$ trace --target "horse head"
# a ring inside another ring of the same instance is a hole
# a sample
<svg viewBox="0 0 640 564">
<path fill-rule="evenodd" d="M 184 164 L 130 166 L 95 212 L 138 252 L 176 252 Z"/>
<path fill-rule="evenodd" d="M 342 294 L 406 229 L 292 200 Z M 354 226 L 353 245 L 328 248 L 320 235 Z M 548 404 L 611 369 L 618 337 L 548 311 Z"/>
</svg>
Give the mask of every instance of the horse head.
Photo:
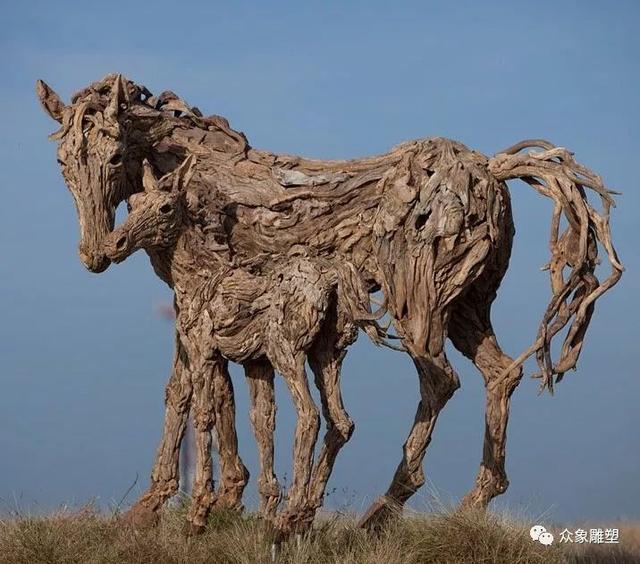
<svg viewBox="0 0 640 564">
<path fill-rule="evenodd" d="M 39 80 L 36 86 L 37 94 L 46 113 L 61 124 L 60 130 L 49 137 L 58 141 L 57 157 L 65 181 L 75 201 L 80 229 L 79 255 L 84 265 L 92 272 L 102 272 L 111 264 L 103 249 L 105 237 L 113 230 L 117 205 L 141 189 L 141 160 L 140 147 L 132 142 L 131 119 L 126 110 L 134 97 L 145 91 L 131 82 L 123 80 L 121 75 L 110 75 L 76 94 L 69 105 L 65 105 L 57 94 L 45 83 Z"/>
</svg>

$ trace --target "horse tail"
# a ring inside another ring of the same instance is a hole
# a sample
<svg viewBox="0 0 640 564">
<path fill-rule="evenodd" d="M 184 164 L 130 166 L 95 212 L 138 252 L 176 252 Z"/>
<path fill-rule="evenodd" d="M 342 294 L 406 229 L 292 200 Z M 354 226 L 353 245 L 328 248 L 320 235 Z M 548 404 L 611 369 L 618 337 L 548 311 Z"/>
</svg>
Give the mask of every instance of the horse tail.
<svg viewBox="0 0 640 564">
<path fill-rule="evenodd" d="M 551 259 L 546 268 L 550 274 L 552 297 L 540 324 L 536 341 L 505 370 L 505 375 L 521 365 L 534 353 L 540 370 L 536 377 L 542 378 L 541 391 L 546 387 L 552 394 L 554 381 L 559 382 L 567 370 L 575 368 L 582 348 L 584 336 L 590 322 L 596 300 L 618 282 L 624 269 L 617 256 L 612 240 L 609 223 L 610 208 L 615 206 L 612 195 L 617 193 L 606 188 L 600 176 L 575 161 L 572 152 L 543 140 L 525 140 L 489 158 L 488 168 L 492 175 L 500 181 L 520 179 L 554 202 L 550 238 Z M 594 272 L 600 262 L 599 245 L 603 249 L 611 269 L 607 278 L 601 283 Z M 567 326 L 568 330 L 557 361 L 552 360 L 551 345 L 553 337 Z M 589 203 L 587 196 L 587 188 L 600 197 L 602 208 L 600 212 Z M 566 220 L 566 228 L 561 232 L 562 217 Z M 539 151 L 521 152 L 532 147 Z"/>
</svg>

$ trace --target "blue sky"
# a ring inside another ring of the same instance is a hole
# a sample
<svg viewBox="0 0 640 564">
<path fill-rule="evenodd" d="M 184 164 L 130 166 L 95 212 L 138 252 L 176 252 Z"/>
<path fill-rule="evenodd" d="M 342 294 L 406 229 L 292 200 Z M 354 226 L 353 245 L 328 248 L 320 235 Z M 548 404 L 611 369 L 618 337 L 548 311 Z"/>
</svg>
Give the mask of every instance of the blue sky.
<svg viewBox="0 0 640 564">
<path fill-rule="evenodd" d="M 536 395 L 537 383 L 526 377 L 514 395 L 508 445 L 509 492 L 498 503 L 517 512 L 559 519 L 589 519 L 605 524 L 619 517 L 640 518 L 638 375 L 638 214 L 637 167 L 640 145 L 638 97 L 640 76 L 639 4 L 632 2 L 397 2 L 253 3 L 187 2 L 112 3 L 95 12 L 89 2 L 15 2 L 3 7 L 0 68 L 1 145 L 0 268 L 0 510 L 45 508 L 97 498 L 104 506 L 120 498 L 138 474 L 136 493 L 146 486 L 162 424 L 162 400 L 172 355 L 172 326 L 157 315 L 158 305 L 170 302 L 170 293 L 155 276 L 142 253 L 98 276 L 85 272 L 76 255 L 78 230 L 74 207 L 55 162 L 55 146 L 45 138 L 57 127 L 40 109 L 33 91 L 36 78 L 46 79 L 64 98 L 109 72 L 121 72 L 157 93 L 170 88 L 206 113 L 222 114 L 258 148 L 325 158 L 352 157 L 383 152 L 403 140 L 434 135 L 449 136 L 489 155 L 524 138 L 543 137 L 573 150 L 580 161 L 601 173 L 609 185 L 623 192 L 612 218 L 614 238 L 627 271 L 619 285 L 599 302 L 577 372 L 568 374 L 553 397 Z M 347 357 L 343 373 L 345 402 L 357 426 L 353 440 L 343 449 L 330 484 L 329 505 L 361 510 L 389 484 L 417 406 L 417 378 L 407 356 L 373 347 L 362 335 Z M 511 265 L 494 309 L 495 329 L 505 349 L 515 356 L 532 342 L 549 297 L 547 278 L 538 268 L 546 262 L 550 203 L 522 183 L 510 184 L 517 232 Z M 414 507 L 425 508 L 434 494 L 445 501 L 458 499 L 472 485 L 481 456 L 484 396 L 480 375 L 453 350 L 450 354 L 463 383 L 442 414 L 424 464 L 429 483 L 415 498 Z M 289 474 L 293 411 L 286 391 L 279 385 L 277 466 L 280 475 Z M 256 454 L 248 423 L 246 386 L 241 372 L 233 368 L 242 454 L 256 476 Z M 256 501 L 254 484 L 247 492 L 247 505 Z"/>
</svg>

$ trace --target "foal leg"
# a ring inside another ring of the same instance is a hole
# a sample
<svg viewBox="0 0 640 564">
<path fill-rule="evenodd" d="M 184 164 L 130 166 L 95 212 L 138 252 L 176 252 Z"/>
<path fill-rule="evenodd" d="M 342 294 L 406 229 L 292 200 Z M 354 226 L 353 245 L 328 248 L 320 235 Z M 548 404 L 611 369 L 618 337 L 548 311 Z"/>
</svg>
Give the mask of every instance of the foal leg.
<svg viewBox="0 0 640 564">
<path fill-rule="evenodd" d="M 388 520 L 398 514 L 407 500 L 414 494 L 425 481 L 422 466 L 422 461 L 427 447 L 430 442 L 438 414 L 460 385 L 458 377 L 448 361 L 442 349 L 436 356 L 420 356 L 411 354 L 419 375 L 421 400 L 418 406 L 413 426 L 403 448 L 403 456 L 386 494 L 371 505 L 361 520 L 359 525 L 370 530 L 376 530 L 383 526 Z"/>
<path fill-rule="evenodd" d="M 189 368 L 186 364 L 185 352 L 178 337 L 176 343 L 176 349 L 172 374 L 165 391 L 165 402 L 166 408 L 163 435 L 157 451 L 156 459 L 151 474 L 151 484 L 149 488 L 129 510 L 124 518 L 136 528 L 142 528 L 156 524 L 158 519 L 157 513 L 165 501 L 177 493 L 179 486 L 179 457 L 180 445 L 185 429 L 188 417 L 192 391 L 191 376 Z"/>
<path fill-rule="evenodd" d="M 280 487 L 274 469 L 274 439 L 276 407 L 274 389 L 274 372 L 270 363 L 266 360 L 247 362 L 245 366 L 245 371 L 249 387 L 251 405 L 250 418 L 258 449 L 260 469 L 258 480 L 258 490 L 260 498 L 259 513 L 266 518 L 273 518 L 280 500 Z"/>
<path fill-rule="evenodd" d="M 508 481 L 505 468 L 506 444 L 506 436 L 511 396 L 522 377 L 522 367 L 518 368 L 502 376 L 502 374 L 512 362 L 512 358 L 505 354 L 499 346 L 490 322 L 488 311 L 478 311 L 479 307 L 474 300 L 460 304 L 460 308 L 452 313 L 449 335 L 455 347 L 473 362 L 483 375 L 486 393 L 485 431 L 482 462 L 476 480 L 475 486 L 463 499 L 461 505 L 468 507 L 486 508 L 491 499 L 505 492 L 508 486 Z"/>
<path fill-rule="evenodd" d="M 340 387 L 340 377 L 342 364 L 346 351 L 334 349 L 337 341 L 336 336 L 335 326 L 325 332 L 327 339 L 320 340 L 320 346 L 316 347 L 309 355 L 309 363 L 314 373 L 316 385 L 320 393 L 323 413 L 327 427 L 322 446 L 314 467 L 310 485 L 308 525 L 310 525 L 317 509 L 322 506 L 326 486 L 332 472 L 335 461 L 340 450 L 349 440 L 354 430 L 354 424 L 344 407 Z"/>
<path fill-rule="evenodd" d="M 306 373 L 304 367 L 304 355 L 300 354 L 276 368 L 283 376 L 291 393 L 297 414 L 294 445 L 294 460 L 292 484 L 289 490 L 286 510 L 276 518 L 276 527 L 281 537 L 298 530 L 299 524 L 305 520 L 304 509 L 307 504 L 312 469 L 314 448 L 316 443 L 320 424 L 318 411 L 310 392 Z"/>
<path fill-rule="evenodd" d="M 211 319 L 205 310 L 199 317 L 196 324 L 184 327 L 181 335 L 192 376 L 191 381 L 193 389 L 194 421 L 196 428 L 197 451 L 196 474 L 192 496 L 192 505 L 186 520 L 192 525 L 187 527 L 187 531 L 194 533 L 203 529 L 212 504 L 218 500 L 213 491 L 212 463 L 211 458 L 211 430 L 215 421 L 220 440 L 221 483 L 226 484 L 227 489 L 221 488 L 220 495 L 225 500 L 224 505 L 235 508 L 239 505 L 242 492 L 247 480 L 248 473 L 240 460 L 237 450 L 237 436 L 235 430 L 235 413 L 233 397 L 233 390 L 228 372 L 228 364 L 214 348 Z"/>
</svg>

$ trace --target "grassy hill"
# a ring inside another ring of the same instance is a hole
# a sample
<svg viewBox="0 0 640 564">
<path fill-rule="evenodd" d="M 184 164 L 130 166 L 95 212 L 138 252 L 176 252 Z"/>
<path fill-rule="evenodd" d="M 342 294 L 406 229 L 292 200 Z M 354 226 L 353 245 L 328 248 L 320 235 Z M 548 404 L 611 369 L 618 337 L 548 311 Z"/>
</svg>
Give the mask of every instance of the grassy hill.
<svg viewBox="0 0 640 564">
<path fill-rule="evenodd" d="M 640 524 L 620 524 L 620 544 L 594 545 L 559 544 L 544 546 L 529 537 L 529 525 L 506 516 L 489 513 L 443 511 L 436 514 L 412 515 L 403 518 L 377 538 L 357 529 L 353 518 L 327 513 L 319 518 L 312 532 L 304 537 L 291 540 L 279 548 L 276 558 L 277 563 L 338 563 L 342 564 L 495 563 L 518 564 L 589 563 L 597 564 L 640 562 Z M 272 562 L 271 535 L 267 526 L 253 515 L 215 513 L 205 534 L 195 538 L 185 538 L 182 533 L 185 509 L 180 507 L 166 510 L 159 528 L 137 533 L 125 526 L 114 516 L 106 516 L 90 508 L 74 512 L 64 512 L 44 517 L 18 517 L 0 520 L 0 563 L 23 564 L 83 563 L 180 563 L 251 564 Z"/>
</svg>

